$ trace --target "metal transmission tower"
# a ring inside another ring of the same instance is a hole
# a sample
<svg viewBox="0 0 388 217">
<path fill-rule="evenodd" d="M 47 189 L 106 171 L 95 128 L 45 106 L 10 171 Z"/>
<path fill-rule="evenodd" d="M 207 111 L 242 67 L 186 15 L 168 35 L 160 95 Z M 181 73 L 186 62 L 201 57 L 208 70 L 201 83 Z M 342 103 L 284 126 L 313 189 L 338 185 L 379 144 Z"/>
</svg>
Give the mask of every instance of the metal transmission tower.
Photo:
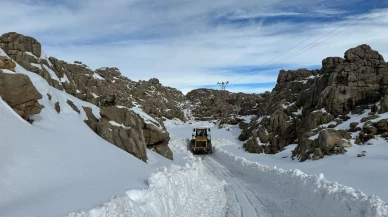
<svg viewBox="0 0 388 217">
<path fill-rule="evenodd" d="M 221 107 L 221 115 L 222 121 L 221 121 L 219 126 L 221 126 L 222 123 L 226 123 L 227 115 L 227 109 L 225 108 L 226 102 L 224 95 L 223 97 L 223 92 L 225 91 L 227 84 L 229 84 L 228 80 L 227 82 L 217 82 L 218 85 L 220 85 L 222 91 L 221 92 L 219 96 L 218 94 L 217 105 Z M 221 100 L 220 98 L 221 96 Z"/>
<path fill-rule="evenodd" d="M 227 84 L 229 84 L 228 80 L 227 82 L 217 82 L 218 86 L 219 84 L 221 88 L 221 90 L 225 90 Z"/>
</svg>

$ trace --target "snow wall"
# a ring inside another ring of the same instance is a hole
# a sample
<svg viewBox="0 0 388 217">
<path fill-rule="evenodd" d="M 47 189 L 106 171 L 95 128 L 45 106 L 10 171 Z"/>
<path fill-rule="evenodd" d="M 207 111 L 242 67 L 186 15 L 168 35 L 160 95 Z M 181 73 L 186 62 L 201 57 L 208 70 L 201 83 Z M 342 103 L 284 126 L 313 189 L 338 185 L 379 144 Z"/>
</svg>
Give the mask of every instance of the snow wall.
<svg viewBox="0 0 388 217">
<path fill-rule="evenodd" d="M 145 216 L 149 217 L 160 216 L 166 217 L 171 216 L 208 216 L 202 212 L 204 211 L 193 206 L 193 202 L 204 197 L 207 194 L 214 194 L 214 188 L 219 192 L 224 192 L 224 186 L 208 186 L 209 179 L 215 178 L 210 177 L 200 159 L 190 158 L 185 166 L 170 165 L 170 166 L 161 168 L 148 179 L 149 188 L 142 190 L 130 190 L 124 195 L 115 197 L 101 206 L 88 211 L 83 211 L 70 213 L 67 217 L 114 217 L 121 216 L 126 217 L 137 216 Z M 215 213 L 225 213 L 225 207 L 220 206 L 211 212 Z M 226 203 L 226 200 L 217 203 Z M 203 188 L 207 186 L 210 188 Z"/>
<path fill-rule="evenodd" d="M 262 187 L 270 198 L 274 198 L 274 204 L 281 204 L 281 209 L 287 211 L 283 216 L 299 216 L 302 214 L 306 216 L 323 217 L 388 217 L 388 203 L 386 203 L 376 196 L 368 196 L 358 190 L 332 182 L 327 181 L 322 174 L 318 175 L 308 175 L 299 170 L 286 170 L 274 167 L 265 166 L 255 162 L 252 162 L 216 147 L 213 155 L 224 164 L 240 172 L 245 176 L 249 176 L 254 182 Z"/>
</svg>

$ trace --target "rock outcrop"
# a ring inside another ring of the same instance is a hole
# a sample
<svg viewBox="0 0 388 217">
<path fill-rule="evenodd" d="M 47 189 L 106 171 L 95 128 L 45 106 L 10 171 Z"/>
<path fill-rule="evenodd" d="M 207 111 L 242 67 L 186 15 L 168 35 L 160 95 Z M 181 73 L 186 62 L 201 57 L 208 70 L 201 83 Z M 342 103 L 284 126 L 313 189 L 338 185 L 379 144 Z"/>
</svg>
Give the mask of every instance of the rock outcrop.
<svg viewBox="0 0 388 217">
<path fill-rule="evenodd" d="M 41 44 L 33 38 L 12 32 L 4 34 L 0 37 L 0 46 L 9 57 L 26 69 L 43 77 L 51 86 L 64 91 L 80 99 L 91 103 L 101 108 L 101 119 L 89 118 L 87 124 L 100 136 L 124 150 L 145 161 L 147 160 L 145 148 L 149 148 L 172 160 L 172 153 L 168 146 L 169 136 L 163 123 L 165 119 L 177 118 L 183 120 L 185 119 L 182 109 L 186 97 L 179 91 L 173 88 L 163 86 L 156 78 L 145 81 L 135 82 L 123 76 L 117 68 L 102 68 L 94 71 L 80 61 L 76 61 L 72 64 L 52 57 L 47 57 L 41 48 Z M 13 69 L 12 60 L 0 59 L 0 68 Z M 153 121 L 149 122 L 150 118 L 138 113 L 145 113 L 150 116 Z M 59 104 L 54 107 L 60 112 Z M 79 114 L 79 109 L 72 106 Z M 136 111 L 130 109 L 136 107 Z M 68 101 L 70 107 L 72 102 Z"/>
<path fill-rule="evenodd" d="M 42 51 L 40 43 L 35 39 L 31 37 L 22 35 L 14 32 L 10 32 L 0 36 L 0 48 L 4 50 L 6 54 L 24 68 L 28 70 L 38 74 L 47 80 L 50 85 L 58 89 L 62 90 L 63 88 L 59 81 L 59 79 L 51 73 L 49 65 L 51 64 L 47 59 Z"/>
<path fill-rule="evenodd" d="M 385 133 L 384 121 L 379 123 L 366 120 L 376 114 L 388 111 L 387 89 L 388 85 L 388 67 L 382 56 L 367 45 L 361 45 L 345 52 L 344 58 L 338 57 L 328 57 L 322 61 L 322 68 L 318 70 L 301 69 L 293 71 L 280 70 L 276 86 L 259 109 L 257 119 L 252 121 L 250 125 L 245 128 L 240 136 L 241 140 L 249 139 L 246 143 L 246 148 L 257 141 L 250 142 L 257 137 L 260 148 L 251 149 L 246 151 L 254 152 L 275 153 L 282 150 L 286 146 L 290 144 L 298 144 L 293 153 L 293 157 L 297 157 L 301 161 L 308 159 L 320 159 L 325 155 L 345 153 L 345 147 L 351 146 L 350 139 L 354 139 L 360 144 L 367 141 L 376 135 Z M 358 127 L 358 123 L 351 123 L 350 116 L 367 113 L 364 126 Z M 353 138 L 347 132 L 360 132 L 358 138 Z M 348 126 L 338 128 L 342 124 Z M 378 125 L 381 130 L 376 130 Z M 273 148 L 264 149 L 269 146 Z"/>
<path fill-rule="evenodd" d="M 266 99 L 262 96 L 264 95 L 257 94 L 233 93 L 228 91 L 200 88 L 202 89 L 196 89 L 191 91 L 186 94 L 187 99 L 190 103 L 191 108 L 193 115 L 196 120 L 222 120 L 221 123 L 233 123 L 235 120 L 235 116 L 242 115 L 251 115 L 256 114 L 260 104 Z"/>
<path fill-rule="evenodd" d="M 8 69 L 6 70 L 14 71 L 14 70 L 16 66 L 16 64 L 12 61 L 13 60 L 7 57 L 1 56 L 0 57 L 0 69 Z"/>
<path fill-rule="evenodd" d="M 39 114 L 43 107 L 43 106 L 39 104 L 38 100 L 42 98 L 42 95 L 37 91 L 35 87 L 32 83 L 28 76 L 21 74 L 16 74 L 2 73 L 0 69 L 0 95 L 3 100 L 16 112 L 24 119 L 27 120 L 29 116 L 35 114 Z"/>
</svg>

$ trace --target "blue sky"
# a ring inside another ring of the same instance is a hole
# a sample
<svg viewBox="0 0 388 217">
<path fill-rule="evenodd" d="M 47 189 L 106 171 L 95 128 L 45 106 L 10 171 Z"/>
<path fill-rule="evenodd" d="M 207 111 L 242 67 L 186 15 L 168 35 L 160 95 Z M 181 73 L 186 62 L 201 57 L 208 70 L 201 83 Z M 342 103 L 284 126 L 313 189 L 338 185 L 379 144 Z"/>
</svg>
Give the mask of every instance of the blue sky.
<svg viewBox="0 0 388 217">
<path fill-rule="evenodd" d="M 254 92 L 262 92 L 273 89 L 280 69 L 319 68 L 323 58 L 330 56 L 342 56 L 347 49 L 365 43 L 370 45 L 384 55 L 388 53 L 388 1 L 374 0 L 310 0 L 222 0 L 218 1 L 198 0 L 85 0 L 81 1 L 73 0 L 56 1 L 52 0 L 2 0 L 2 20 L 5 25 L 0 26 L 1 33 L 13 31 L 32 36 L 41 42 L 46 53 L 69 62 L 80 60 L 93 69 L 106 66 L 117 66 L 123 74 L 133 80 L 147 80 L 153 77 L 158 77 L 162 84 L 174 87 L 185 92 L 198 87 L 218 88 L 218 81 L 233 81 L 226 88 L 231 91 Z M 352 27 L 330 39 L 328 38 L 350 26 Z M 315 35 L 300 45 L 293 47 L 315 33 Z M 277 57 L 292 48 L 282 56 Z M 309 44 L 315 46 L 310 49 Z M 293 52 L 299 55 L 292 56 Z"/>
</svg>

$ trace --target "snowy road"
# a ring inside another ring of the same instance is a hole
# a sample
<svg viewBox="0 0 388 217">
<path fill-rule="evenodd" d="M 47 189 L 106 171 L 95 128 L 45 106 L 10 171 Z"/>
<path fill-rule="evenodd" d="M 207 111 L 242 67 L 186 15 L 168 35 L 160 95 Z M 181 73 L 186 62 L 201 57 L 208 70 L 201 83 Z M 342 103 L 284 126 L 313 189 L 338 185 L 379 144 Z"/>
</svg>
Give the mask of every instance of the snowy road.
<svg viewBox="0 0 388 217">
<path fill-rule="evenodd" d="M 285 170 L 258 164 L 236 156 L 218 147 L 231 143 L 224 139 L 214 140 L 215 150 L 212 155 L 192 155 L 187 149 L 188 139 L 180 138 L 169 142 L 175 154 L 175 161 L 180 165 L 171 165 L 159 168 L 157 172 L 148 179 L 149 188 L 141 190 L 131 190 L 94 209 L 84 212 L 71 213 L 68 217 L 110 217 L 123 216 L 127 217 L 148 216 L 162 217 L 167 216 L 239 217 L 259 216 L 264 217 L 298 217 L 302 216 L 311 217 L 388 217 L 388 205 L 376 197 L 369 197 L 354 189 L 324 180 L 323 176 L 307 175 L 298 170 Z"/>
<path fill-rule="evenodd" d="M 282 216 L 282 214 L 278 212 L 270 202 L 265 199 L 266 197 L 257 189 L 252 188 L 249 183 L 245 181 L 243 176 L 239 173 L 231 170 L 220 163 L 211 156 L 204 156 L 204 160 L 203 162 L 206 168 L 219 179 L 227 181 L 226 190 L 228 203 L 226 216 L 231 217 L 241 217 L 256 216 L 265 217 Z M 272 207 L 272 210 L 271 210 L 266 207 Z"/>
</svg>

